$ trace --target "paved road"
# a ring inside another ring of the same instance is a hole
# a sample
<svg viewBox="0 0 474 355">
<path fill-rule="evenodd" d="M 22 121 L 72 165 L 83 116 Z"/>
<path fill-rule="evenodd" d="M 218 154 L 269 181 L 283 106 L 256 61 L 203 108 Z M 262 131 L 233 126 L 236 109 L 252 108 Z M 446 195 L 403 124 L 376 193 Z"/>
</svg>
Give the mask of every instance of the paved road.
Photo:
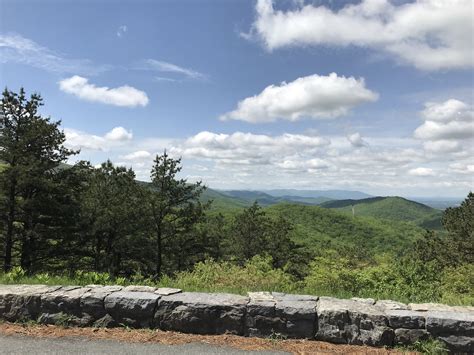
<svg viewBox="0 0 474 355">
<path fill-rule="evenodd" d="M 45 354 L 49 355 L 54 354 L 98 354 L 102 355 L 107 354 L 136 354 L 145 355 L 149 354 L 172 355 L 195 355 L 199 354 L 234 355 L 264 355 L 277 354 L 279 355 L 288 354 L 283 352 L 258 351 L 244 351 L 231 348 L 214 346 L 201 343 L 193 343 L 182 345 L 170 345 L 152 344 L 128 343 L 111 340 L 95 340 L 78 337 L 52 338 L 39 338 L 24 336 L 10 336 L 0 335 L 0 354 Z"/>
</svg>

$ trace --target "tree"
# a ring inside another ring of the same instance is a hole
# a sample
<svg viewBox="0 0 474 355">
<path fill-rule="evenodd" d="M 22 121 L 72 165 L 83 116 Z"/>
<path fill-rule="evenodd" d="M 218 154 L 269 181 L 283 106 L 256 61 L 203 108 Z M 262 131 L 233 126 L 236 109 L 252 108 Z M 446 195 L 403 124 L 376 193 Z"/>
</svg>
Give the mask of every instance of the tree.
<svg viewBox="0 0 474 355">
<path fill-rule="evenodd" d="M 44 118 L 37 112 L 42 103 L 42 98 L 37 94 L 33 94 L 28 101 L 22 88 L 18 94 L 6 89 L 3 93 L 0 110 L 0 161 L 6 165 L 2 172 L 0 182 L 4 195 L 1 205 L 4 229 L 4 271 L 9 271 L 12 266 L 12 253 L 16 235 L 21 236 L 21 265 L 27 269 L 31 269 L 38 236 L 36 229 L 40 221 L 41 215 L 41 209 L 47 207 L 47 197 L 50 189 L 54 187 L 55 182 L 53 178 L 59 165 L 76 152 L 66 149 L 63 145 L 66 136 L 59 129 L 60 122 L 51 122 L 49 118 Z"/>
<path fill-rule="evenodd" d="M 269 221 L 265 213 L 255 200 L 253 205 L 245 209 L 240 213 L 236 215 L 231 227 L 230 249 L 230 253 L 236 257 L 239 263 L 243 265 L 248 260 L 256 255 L 263 254 L 266 248 L 266 244 L 268 227 L 267 225 Z"/>
<path fill-rule="evenodd" d="M 154 165 L 151 172 L 151 191 L 148 195 L 148 203 L 150 211 L 156 251 L 155 262 L 155 278 L 160 278 L 162 274 L 163 260 L 163 253 L 166 247 L 170 245 L 176 247 L 175 253 L 178 252 L 178 258 L 186 258 L 190 256 L 183 252 L 185 248 L 193 238 L 193 229 L 202 218 L 206 207 L 199 202 L 199 197 L 205 188 L 200 181 L 191 185 L 184 179 L 178 179 L 176 175 L 181 171 L 181 159 L 173 159 L 165 152 L 161 155 L 157 155 L 154 161 Z"/>
<path fill-rule="evenodd" d="M 452 264 L 457 265 L 464 263 L 474 263 L 474 193 L 469 192 L 469 194 L 459 207 L 454 207 L 448 208 L 444 211 L 442 222 L 449 235 L 449 241 L 445 247 L 450 251 Z"/>
<path fill-rule="evenodd" d="M 81 201 L 81 207 L 83 219 L 83 229 L 87 235 L 85 239 L 89 241 L 90 250 L 88 254 L 92 256 L 95 271 L 107 272 L 116 278 L 123 269 L 124 260 L 137 257 L 128 253 L 136 245 L 141 245 L 145 250 L 147 246 L 139 240 L 141 231 L 142 219 L 144 212 L 141 201 L 143 197 L 142 192 L 135 180 L 135 174 L 133 170 L 120 166 L 116 167 L 108 160 L 98 168 L 88 167 L 89 173 Z"/>
</svg>

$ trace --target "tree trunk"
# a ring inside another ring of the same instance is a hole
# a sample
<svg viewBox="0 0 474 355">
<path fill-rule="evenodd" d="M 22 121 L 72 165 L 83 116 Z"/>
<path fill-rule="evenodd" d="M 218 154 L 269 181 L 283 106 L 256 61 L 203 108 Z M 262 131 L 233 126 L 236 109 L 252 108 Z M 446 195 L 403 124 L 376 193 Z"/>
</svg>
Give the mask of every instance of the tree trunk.
<svg viewBox="0 0 474 355">
<path fill-rule="evenodd" d="M 156 268 L 155 279 L 158 280 L 160 279 L 162 270 L 162 239 L 161 230 L 158 230 L 157 235 L 157 251 L 156 264 Z"/>
</svg>

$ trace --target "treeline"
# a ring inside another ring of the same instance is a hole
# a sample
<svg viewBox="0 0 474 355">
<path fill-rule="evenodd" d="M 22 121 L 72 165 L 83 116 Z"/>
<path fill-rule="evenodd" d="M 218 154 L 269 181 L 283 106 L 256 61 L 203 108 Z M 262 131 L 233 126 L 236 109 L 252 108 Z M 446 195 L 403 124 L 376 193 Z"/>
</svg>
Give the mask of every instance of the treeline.
<svg viewBox="0 0 474 355">
<path fill-rule="evenodd" d="M 210 209 L 212 202 L 202 202 L 201 196 L 206 187 L 199 183 L 191 183 L 179 178 L 182 162 L 164 153 L 156 156 L 151 170 L 149 183 L 138 182 L 132 169 L 114 165 L 108 160 L 98 168 L 85 161 L 70 165 L 65 164 L 79 152 L 64 147 L 65 137 L 59 123 L 41 116 L 38 111 L 42 103 L 41 97 L 35 94 L 28 98 L 23 89 L 18 93 L 4 90 L 0 109 L 0 241 L 3 270 L 0 281 L 18 280 L 15 275 L 44 275 L 61 275 L 75 277 L 92 273 L 102 280 L 137 280 L 141 282 L 166 282 L 191 289 L 210 290 L 240 290 L 244 288 L 302 292 L 328 295 L 386 297 L 403 300 L 459 302 L 473 304 L 474 295 L 474 194 L 470 193 L 460 207 L 446 209 L 443 219 L 444 232 L 426 232 L 425 236 L 416 240 L 388 240 L 383 236 L 376 240 L 365 241 L 364 229 L 345 230 L 345 223 L 335 226 L 331 217 L 314 219 L 310 213 L 303 222 L 303 211 L 296 216 L 281 208 L 271 209 L 271 213 L 255 204 L 246 209 L 222 213 Z M 311 247 L 308 233 L 303 233 L 309 226 L 317 228 L 320 233 L 332 228 L 332 232 Z M 387 253 L 380 252 L 380 242 L 387 243 Z M 332 244 L 330 238 L 345 241 Z M 298 228 L 293 224 L 299 217 Z M 398 244 L 404 248 L 392 248 Z"/>
<path fill-rule="evenodd" d="M 42 105 L 41 96 L 34 94 L 28 100 L 23 89 L 19 94 L 5 90 L 2 97 L 0 125 L 0 160 L 3 164 L 0 180 L 1 235 L 3 267 L 5 273 L 18 265 L 29 274 L 46 271 L 59 271 L 72 273 L 77 270 L 90 270 L 128 277 L 136 273 L 155 278 L 188 269 L 198 262 L 209 258 L 231 260 L 241 264 L 258 253 L 266 253 L 272 256 L 275 268 L 286 265 L 298 249 L 288 236 L 292 226 L 283 218 L 271 220 L 257 204 L 236 216 L 230 224 L 221 215 L 207 214 L 211 202 L 202 204 L 199 198 L 205 188 L 200 182 L 192 184 L 176 176 L 181 171 L 180 159 L 174 159 L 165 152 L 155 158 L 150 174 L 151 183 L 138 183 L 132 169 L 113 165 L 109 160 L 96 169 L 86 160 L 69 167 L 65 162 L 79 152 L 64 148 L 65 136 L 60 129 L 60 123 L 40 116 L 37 109 Z"/>
</svg>

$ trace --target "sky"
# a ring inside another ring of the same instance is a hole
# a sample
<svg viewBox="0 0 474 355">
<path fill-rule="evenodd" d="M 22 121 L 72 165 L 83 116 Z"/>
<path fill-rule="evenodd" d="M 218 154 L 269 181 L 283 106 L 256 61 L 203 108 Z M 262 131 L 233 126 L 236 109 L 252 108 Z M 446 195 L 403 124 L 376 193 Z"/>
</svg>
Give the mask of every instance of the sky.
<svg viewBox="0 0 474 355">
<path fill-rule="evenodd" d="M 190 181 L 202 180 L 208 187 L 222 189 L 339 189 L 360 190 L 371 194 L 428 197 L 465 197 L 474 185 L 474 6 L 471 0 L 356 0 L 280 0 L 185 0 L 181 1 L 109 0 L 0 0 L 0 85 L 14 91 L 23 86 L 28 93 L 39 92 L 44 100 L 41 114 L 61 121 L 68 147 L 82 150 L 70 162 L 86 159 L 97 165 L 109 158 L 117 165 L 132 166 L 140 180 L 148 180 L 154 157 L 166 150 L 172 157 L 182 157 L 182 176 Z"/>
</svg>

